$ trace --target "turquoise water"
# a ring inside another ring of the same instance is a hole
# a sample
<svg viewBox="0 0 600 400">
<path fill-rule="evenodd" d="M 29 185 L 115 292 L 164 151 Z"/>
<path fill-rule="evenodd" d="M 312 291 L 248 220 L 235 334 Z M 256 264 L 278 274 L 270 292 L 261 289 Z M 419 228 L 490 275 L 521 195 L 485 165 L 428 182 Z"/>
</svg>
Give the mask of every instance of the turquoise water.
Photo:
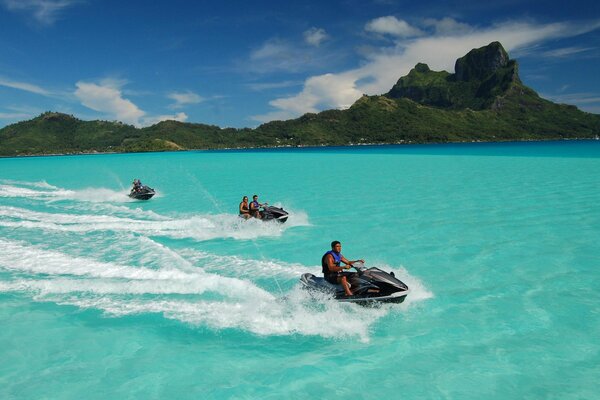
<svg viewBox="0 0 600 400">
<path fill-rule="evenodd" d="M 0 399 L 212 398 L 223 399 L 403 398 L 408 399 L 585 399 L 598 398 L 600 365 L 600 141 L 482 144 L 72 156 L 0 159 Z M 364 258 L 369 265 L 394 271 L 412 290 L 404 304 L 370 308 L 310 297 L 297 286 L 300 273 L 319 271 L 320 257 L 332 240 L 340 240 L 347 258 Z M 292 212 L 285 225 L 239 220 L 236 213 L 241 196 L 255 194 Z M 125 196 L 132 179 L 137 177 L 160 193 L 149 202 L 133 202 Z"/>
</svg>

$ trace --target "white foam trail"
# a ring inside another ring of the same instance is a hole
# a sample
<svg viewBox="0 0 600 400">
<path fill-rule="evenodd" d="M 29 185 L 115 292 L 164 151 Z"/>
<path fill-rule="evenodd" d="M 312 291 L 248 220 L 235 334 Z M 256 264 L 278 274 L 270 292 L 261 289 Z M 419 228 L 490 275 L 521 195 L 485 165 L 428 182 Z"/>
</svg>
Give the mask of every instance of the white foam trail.
<svg viewBox="0 0 600 400">
<path fill-rule="evenodd" d="M 236 278 L 229 278 L 207 273 L 201 270 L 194 272 L 187 272 L 174 268 L 153 269 L 101 262 L 81 257 L 72 257 L 56 251 L 46 250 L 33 246 L 28 246 L 18 242 L 0 239 L 0 268 L 10 271 L 33 274 L 37 275 L 42 274 L 54 276 L 75 276 L 87 278 L 138 280 L 161 282 L 168 281 L 169 283 L 194 282 L 199 292 L 210 291 L 232 297 L 241 297 L 250 296 L 272 300 L 273 296 L 250 282 L 240 280 Z"/>
<path fill-rule="evenodd" d="M 306 292 L 298 289 L 294 290 L 285 298 L 277 301 L 251 296 L 235 301 L 184 300 L 155 298 L 145 299 L 127 297 L 122 299 L 123 295 L 158 294 L 194 294 L 195 287 L 182 284 L 165 286 L 152 285 L 152 282 L 134 282 L 130 285 L 124 283 L 105 281 L 98 282 L 80 281 L 69 279 L 55 279 L 51 280 L 20 280 L 0 283 L 0 292 L 34 292 L 33 298 L 38 301 L 47 301 L 62 305 L 72 305 L 86 309 L 91 308 L 101 310 L 110 315 L 118 317 L 137 314 L 158 313 L 168 318 L 198 326 L 206 326 L 216 329 L 240 329 L 260 335 L 288 335 L 292 334 L 315 335 L 331 338 L 358 337 L 364 341 L 368 340 L 370 326 L 388 313 L 388 309 L 365 309 L 359 306 L 340 303 L 326 298 L 316 300 Z"/>
<path fill-rule="evenodd" d="M 20 187 L 8 185 L 0 185 L 0 197 L 32 197 L 39 196 L 41 192 L 37 190 L 29 188 L 24 187 Z"/>
<path fill-rule="evenodd" d="M 288 212 L 289 216 L 285 223 L 288 227 L 305 226 L 309 226 L 311 225 L 309 221 L 308 215 L 305 211 L 301 210 L 296 210 L 292 208 L 289 208 L 281 203 L 277 202 L 271 205 L 281 208 Z"/>
<path fill-rule="evenodd" d="M 16 185 L 30 187 L 42 188 L 49 189 L 59 189 L 58 187 L 48 184 L 45 180 L 34 182 L 22 181 L 18 181 L 6 179 L 0 179 L 0 182 L 7 185 Z"/>
<path fill-rule="evenodd" d="M 206 284 L 198 279 L 185 280 L 181 279 L 141 279 L 124 281 L 117 279 L 92 279 L 51 278 L 47 279 L 21 279 L 0 283 L 0 291 L 23 291 L 36 292 L 42 296 L 57 294 L 89 293 L 105 295 L 148 294 L 177 295 L 200 295 L 206 292 Z"/>
<path fill-rule="evenodd" d="M 99 308 L 113 315 L 125 315 L 151 312 L 162 314 L 166 317 L 196 325 L 205 325 L 218 329 L 230 328 L 241 329 L 260 335 L 288 335 L 292 334 L 315 335 L 331 338 L 340 338 L 357 336 L 364 340 L 368 340 L 370 326 L 378 319 L 388 313 L 383 309 L 363 310 L 356 306 L 346 306 L 332 300 L 323 310 L 314 310 L 299 297 L 279 302 L 248 301 L 231 303 L 202 301 L 198 302 L 172 301 L 128 302 L 100 299 L 87 299 L 79 303 L 79 307 L 90 307 Z"/>
<path fill-rule="evenodd" d="M 115 202 L 120 203 L 137 201 L 128 197 L 128 192 L 123 192 L 105 188 L 84 188 L 86 189 L 72 190 L 60 190 L 56 192 L 56 200 L 74 200 L 90 202 Z"/>
<path fill-rule="evenodd" d="M 148 236 L 163 236 L 178 239 L 192 239 L 200 241 L 209 240 L 217 238 L 250 239 L 266 236 L 280 236 L 287 229 L 284 225 L 273 222 L 263 222 L 256 220 L 245 221 L 236 216 L 228 214 L 220 215 L 194 215 L 175 218 L 164 217 L 159 220 L 136 219 L 105 215 L 52 213 L 38 212 L 14 207 L 0 206 L 0 226 L 15 228 L 39 229 L 47 231 L 74 232 L 82 233 L 96 231 L 133 232 Z"/>
<path fill-rule="evenodd" d="M 201 265 L 204 270 L 217 273 L 226 274 L 232 271 L 239 277 L 270 278 L 276 276 L 286 278 L 299 278 L 303 273 L 310 272 L 316 274 L 320 272 L 321 266 L 308 266 L 297 263 L 290 263 L 274 260 L 251 260 L 237 256 L 227 256 L 217 255 L 200 251 L 193 249 L 187 248 L 176 251 L 183 257 L 196 265 Z"/>
<path fill-rule="evenodd" d="M 154 313 L 195 326 L 205 326 L 215 329 L 239 329 L 260 335 L 316 335 L 328 338 L 356 337 L 368 342 L 371 328 L 377 321 L 392 312 L 401 312 L 415 303 L 433 296 L 417 278 L 412 277 L 402 268 L 393 269 L 397 276 L 409 285 L 411 292 L 402 305 L 386 305 L 376 308 L 366 308 L 352 304 L 340 303 L 324 295 L 316 295 L 301 289 L 298 283 L 283 299 L 277 299 L 251 282 L 209 274 L 191 266 L 177 252 L 143 237 L 144 244 L 158 249 L 167 257 L 178 260 L 185 269 L 173 268 L 150 269 L 96 261 L 75 257 L 9 240 L 0 239 L 0 267 L 9 272 L 16 272 L 13 278 L 0 282 L 0 292 L 29 292 L 35 300 L 99 310 L 116 317 L 138 314 Z M 245 267 L 262 269 L 269 265 L 279 268 L 278 263 L 247 261 Z M 225 298 L 215 300 L 202 298 L 206 291 L 214 291 Z M 193 296 L 189 299 L 172 298 L 180 295 Z M 220 262 L 227 262 L 231 257 L 223 257 Z M 389 271 L 389 267 L 381 265 L 382 269 Z M 23 272 L 33 276 L 24 278 Z"/>
<path fill-rule="evenodd" d="M 407 285 L 410 289 L 410 293 L 402 304 L 404 307 L 408 307 L 412 305 L 434 297 L 433 292 L 429 291 L 423 283 L 417 277 L 410 275 L 404 267 L 395 268 L 391 268 L 386 265 L 374 265 L 385 271 L 393 271 L 396 277 Z"/>
<path fill-rule="evenodd" d="M 141 249 L 143 255 L 149 255 L 149 259 L 155 260 L 158 259 L 160 265 L 172 265 L 178 268 L 187 271 L 194 272 L 198 269 L 192 262 L 186 259 L 181 255 L 167 246 L 164 245 L 144 236 L 133 237 L 139 242 L 138 248 Z M 207 270 L 200 265 L 203 271 Z"/>
<path fill-rule="evenodd" d="M 37 182 L 31 183 L 19 182 L 18 185 L 4 184 L 0 184 L 0 197 L 17 197 L 28 198 L 36 200 L 54 201 L 65 200 L 73 200 L 89 202 L 132 202 L 136 200 L 127 197 L 127 193 L 105 188 L 88 188 L 77 190 L 72 190 L 62 189 L 48 184 L 44 182 Z"/>
<path fill-rule="evenodd" d="M 292 211 L 286 224 L 280 224 L 274 221 L 268 222 L 253 220 L 243 221 L 238 216 L 230 214 L 217 214 L 183 215 L 175 217 L 163 216 L 157 213 L 138 208 L 134 210 L 114 203 L 132 202 L 125 193 L 103 188 L 90 188 L 78 190 L 68 190 L 56 187 L 45 182 L 25 182 L 2 180 L 0 186 L 0 197 L 25 198 L 44 201 L 50 207 L 58 200 L 76 200 L 74 204 L 61 205 L 61 211 L 74 209 L 87 213 L 49 213 L 37 212 L 11 207 L 3 207 L 0 211 L 0 226 L 12 228 L 40 229 L 46 231 L 77 232 L 81 233 L 95 231 L 127 231 L 149 236 L 164 236 L 176 239 L 192 239 L 200 241 L 222 238 L 245 240 L 268 236 L 281 236 L 284 231 L 292 226 L 309 226 L 308 217 L 303 211 Z M 106 215 L 90 215 L 89 211 L 98 211 Z"/>
<path fill-rule="evenodd" d="M 67 244 L 61 236 L 56 244 L 46 242 L 47 247 L 57 246 L 61 252 L 76 256 L 88 257 L 90 253 L 97 259 L 114 263 L 141 266 L 153 269 L 159 269 L 165 266 L 189 272 L 198 272 L 199 268 L 206 272 L 210 272 L 199 263 L 191 262 L 175 251 L 164 245 L 147 237 L 128 233 L 124 234 L 120 233 L 107 237 L 95 235 L 93 239 L 88 239 L 88 243 L 82 247 L 82 243 L 69 241 Z"/>
<path fill-rule="evenodd" d="M 115 205 L 110 203 L 128 203 L 137 202 L 137 200 L 129 198 L 125 190 L 117 191 L 106 188 L 87 188 L 75 190 L 70 190 L 61 188 L 51 185 L 44 181 L 36 182 L 27 182 L 7 180 L 0 180 L 0 197 L 27 198 L 36 200 L 49 201 L 72 200 L 87 203 L 97 204 L 96 208 L 106 209 L 128 213 L 133 211 L 127 207 Z M 288 226 L 310 226 L 308 216 L 304 211 L 298 210 L 287 210 L 290 215 L 286 224 Z M 137 208 L 136 213 L 147 213 L 152 216 L 160 218 L 159 214 Z M 218 204 L 207 191 L 206 194 L 212 199 L 213 203 Z M 283 205 L 276 203 L 276 207 L 283 207 Z M 161 193 L 157 193 L 156 198 L 160 197 Z M 74 206 L 67 206 L 64 208 L 71 208 Z"/>
<path fill-rule="evenodd" d="M 285 210 L 289 212 L 289 216 L 287 221 L 285 223 L 288 227 L 307 226 L 311 226 L 307 213 L 303 211 L 297 210 Z"/>
<path fill-rule="evenodd" d="M 4 217 L 32 221 L 38 221 L 48 223 L 70 225 L 95 224 L 130 223 L 138 221 L 132 219 L 127 219 L 102 215 L 81 215 L 75 214 L 53 213 L 38 212 L 20 208 L 7 206 L 0 206 L 0 217 Z"/>
<path fill-rule="evenodd" d="M 127 206 L 108 203 L 93 203 L 81 205 L 76 203 L 72 205 L 63 205 L 60 207 L 64 210 L 75 210 L 89 212 L 106 212 L 115 216 L 121 216 L 134 217 L 138 219 L 165 220 L 171 219 L 170 217 L 159 214 L 151 210 L 145 210 L 139 207 L 132 208 Z"/>
</svg>

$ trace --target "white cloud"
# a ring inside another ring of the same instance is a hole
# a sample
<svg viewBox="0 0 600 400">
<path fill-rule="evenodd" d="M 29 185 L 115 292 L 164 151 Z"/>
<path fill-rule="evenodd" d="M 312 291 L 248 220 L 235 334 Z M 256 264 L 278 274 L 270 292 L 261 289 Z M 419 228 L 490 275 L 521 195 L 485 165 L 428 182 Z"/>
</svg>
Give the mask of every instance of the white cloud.
<svg viewBox="0 0 600 400">
<path fill-rule="evenodd" d="M 74 94 L 81 102 L 85 106 L 93 110 L 104 113 L 110 117 L 123 122 L 137 126 L 141 125 L 140 120 L 146 113 L 129 100 L 123 98 L 120 88 L 112 81 L 106 80 L 99 84 L 80 81 L 76 83 L 77 89 Z"/>
<path fill-rule="evenodd" d="M 301 85 L 304 82 L 300 81 L 283 81 L 281 82 L 276 82 L 254 83 L 245 84 L 248 88 L 254 91 L 259 91 L 277 89 L 284 88 Z"/>
<path fill-rule="evenodd" d="M 396 37 L 404 37 L 419 36 L 423 34 L 421 30 L 410 25 L 405 20 L 400 20 L 393 16 L 387 16 L 370 20 L 365 26 L 366 31 L 384 35 L 390 35 Z"/>
<path fill-rule="evenodd" d="M 188 119 L 188 117 L 184 112 L 180 112 L 174 115 L 164 115 L 154 116 L 146 118 L 143 119 L 143 124 L 144 126 L 148 126 L 153 125 L 159 122 L 169 120 L 173 120 L 177 121 L 184 122 Z"/>
<path fill-rule="evenodd" d="M 285 41 L 277 38 L 273 38 L 268 40 L 260 47 L 250 53 L 250 58 L 249 62 L 245 63 L 243 67 L 248 68 L 254 71 L 262 73 L 280 70 L 289 71 L 298 71 L 301 67 L 303 58 L 298 49 Z"/>
<path fill-rule="evenodd" d="M 305 42 L 312 46 L 318 47 L 323 41 L 329 38 L 329 36 L 324 29 L 320 28 L 313 27 L 303 33 L 304 38 Z"/>
<path fill-rule="evenodd" d="M 558 92 L 563 93 L 569 88 L 570 88 L 571 85 L 569 84 L 564 84 L 566 85 L 563 85 L 559 88 Z"/>
<path fill-rule="evenodd" d="M 50 96 L 51 94 L 50 92 L 36 85 L 30 84 L 28 83 L 15 81 L 0 77 L 0 86 L 3 86 L 11 88 L 25 91 L 46 96 Z"/>
<path fill-rule="evenodd" d="M 309 78 L 305 83 L 303 91 L 294 97 L 275 99 L 268 104 L 280 110 L 263 116 L 255 116 L 253 119 L 260 122 L 266 122 L 273 119 L 288 119 L 309 112 L 318 112 L 319 109 L 331 107 L 338 108 L 347 108 L 352 104 L 353 100 L 361 96 L 361 92 L 356 89 L 354 76 L 351 74 L 326 74 Z"/>
<path fill-rule="evenodd" d="M 9 11 L 17 11 L 28 12 L 39 22 L 45 25 L 52 25 L 59 17 L 61 12 L 67 8 L 81 2 L 81 0 L 3 0 L 2 2 Z"/>
<path fill-rule="evenodd" d="M 181 108 L 186 106 L 186 105 L 199 103 L 205 100 L 204 98 L 195 93 L 190 91 L 184 92 L 172 92 L 166 96 L 176 102 L 169 107 L 173 108 Z"/>
<path fill-rule="evenodd" d="M 312 69 L 322 69 L 324 65 L 331 65 L 332 63 L 339 62 L 341 51 L 334 49 L 326 49 L 315 44 L 322 43 L 323 39 L 317 39 L 320 34 L 318 33 L 310 37 L 314 44 L 310 45 L 305 41 L 299 42 L 295 41 L 291 41 L 279 38 L 271 38 L 267 40 L 259 47 L 251 51 L 248 58 L 240 62 L 239 68 L 245 72 L 249 71 L 262 74 L 282 71 L 287 72 L 295 73 Z"/>
<path fill-rule="evenodd" d="M 588 24 L 555 23 L 547 24 L 514 21 L 491 26 L 486 28 L 464 27 L 452 34 L 435 34 L 405 41 L 398 39 L 394 46 L 383 48 L 368 55 L 360 67 L 339 73 L 314 76 L 305 80 L 303 89 L 296 95 L 272 100 L 269 104 L 277 109 L 265 114 L 252 116 L 253 120 L 265 122 L 275 119 L 292 118 L 307 112 L 314 112 L 329 108 L 344 108 L 352 104 L 363 94 L 371 95 L 384 93 L 390 90 L 399 77 L 406 75 L 417 62 L 427 63 L 432 69 L 453 72 L 455 60 L 474 48 L 480 47 L 499 40 L 508 51 L 512 51 L 556 38 L 574 36 L 597 29 L 600 25 L 600 21 Z"/>
<path fill-rule="evenodd" d="M 557 95 L 549 94 L 543 94 L 542 96 L 551 100 L 558 103 L 569 104 L 577 106 L 580 109 L 587 112 L 599 114 L 600 112 L 600 93 L 573 93 L 567 94 L 565 93 L 561 93 Z M 562 92 L 562 88 L 558 91 Z"/>
<path fill-rule="evenodd" d="M 250 57 L 253 60 L 260 60 L 278 58 L 284 58 L 288 57 L 291 52 L 291 48 L 284 42 L 278 39 L 271 39 L 266 42 L 259 48 L 251 52 Z"/>
<path fill-rule="evenodd" d="M 149 115 L 128 99 L 123 98 L 123 92 L 120 87 L 126 83 L 126 81 L 110 79 L 105 79 L 98 83 L 85 82 L 81 81 L 76 83 L 77 88 L 74 95 L 80 100 L 83 105 L 95 111 L 105 114 L 107 118 L 116 120 L 139 127 L 144 126 L 148 126 L 166 120 L 186 121 L 189 117 L 183 111 L 172 115 Z M 197 100 L 194 96 L 184 96 L 179 99 L 188 101 Z"/>
<path fill-rule="evenodd" d="M 600 103 L 600 94 L 596 93 L 572 93 L 570 94 L 548 95 L 543 96 L 556 102 L 570 104 L 574 104 L 579 105 L 595 103 Z"/>
<path fill-rule="evenodd" d="M 555 58 L 560 58 L 565 57 L 595 49 L 591 47 L 565 47 L 567 48 L 562 48 L 546 51 L 542 53 L 543 56 Z"/>
<path fill-rule="evenodd" d="M 298 86 L 302 84 L 302 81 L 283 81 L 281 82 L 265 82 L 247 83 L 246 86 L 249 89 L 258 92 L 265 90 L 279 89 L 286 88 L 294 86 Z"/>
<path fill-rule="evenodd" d="M 473 27 L 465 23 L 459 22 L 452 18 L 446 17 L 439 20 L 433 19 L 425 19 L 424 24 L 426 26 L 433 27 L 436 34 L 441 36 L 445 35 L 449 35 L 466 34 L 473 31 Z"/>
</svg>

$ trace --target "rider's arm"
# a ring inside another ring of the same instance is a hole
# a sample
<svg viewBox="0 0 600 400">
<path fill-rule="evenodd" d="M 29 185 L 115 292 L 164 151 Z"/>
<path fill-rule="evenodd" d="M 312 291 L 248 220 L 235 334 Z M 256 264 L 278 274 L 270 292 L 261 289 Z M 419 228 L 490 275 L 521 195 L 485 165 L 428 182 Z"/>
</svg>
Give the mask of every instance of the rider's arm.
<svg viewBox="0 0 600 400">
<path fill-rule="evenodd" d="M 327 257 L 327 261 L 328 267 L 330 272 L 338 272 L 348 268 L 345 267 L 341 267 L 343 266 L 337 267 L 333 261 L 333 256 L 330 254 L 328 254 Z"/>
<path fill-rule="evenodd" d="M 363 263 L 364 263 L 364 260 L 361 259 L 357 260 L 350 261 L 346 259 L 346 258 L 342 256 L 341 259 L 341 261 L 350 266 L 353 266 L 354 263 L 359 261 Z"/>
<path fill-rule="evenodd" d="M 350 268 L 352 265 L 353 261 L 351 261 L 347 260 L 344 256 L 341 256 L 341 261 L 347 265 L 344 267 L 340 267 L 343 269 L 350 269 Z"/>
</svg>

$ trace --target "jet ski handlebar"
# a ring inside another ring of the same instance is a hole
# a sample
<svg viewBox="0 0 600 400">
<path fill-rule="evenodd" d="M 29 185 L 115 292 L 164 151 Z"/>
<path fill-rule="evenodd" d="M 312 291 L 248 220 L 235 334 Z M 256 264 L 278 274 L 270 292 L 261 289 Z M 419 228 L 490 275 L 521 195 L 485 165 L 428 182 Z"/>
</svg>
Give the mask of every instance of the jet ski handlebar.
<svg viewBox="0 0 600 400">
<path fill-rule="evenodd" d="M 360 276 L 364 272 L 366 268 L 363 262 L 359 261 L 357 261 L 352 264 L 352 265 L 349 266 L 355 269 L 358 273 Z"/>
</svg>

